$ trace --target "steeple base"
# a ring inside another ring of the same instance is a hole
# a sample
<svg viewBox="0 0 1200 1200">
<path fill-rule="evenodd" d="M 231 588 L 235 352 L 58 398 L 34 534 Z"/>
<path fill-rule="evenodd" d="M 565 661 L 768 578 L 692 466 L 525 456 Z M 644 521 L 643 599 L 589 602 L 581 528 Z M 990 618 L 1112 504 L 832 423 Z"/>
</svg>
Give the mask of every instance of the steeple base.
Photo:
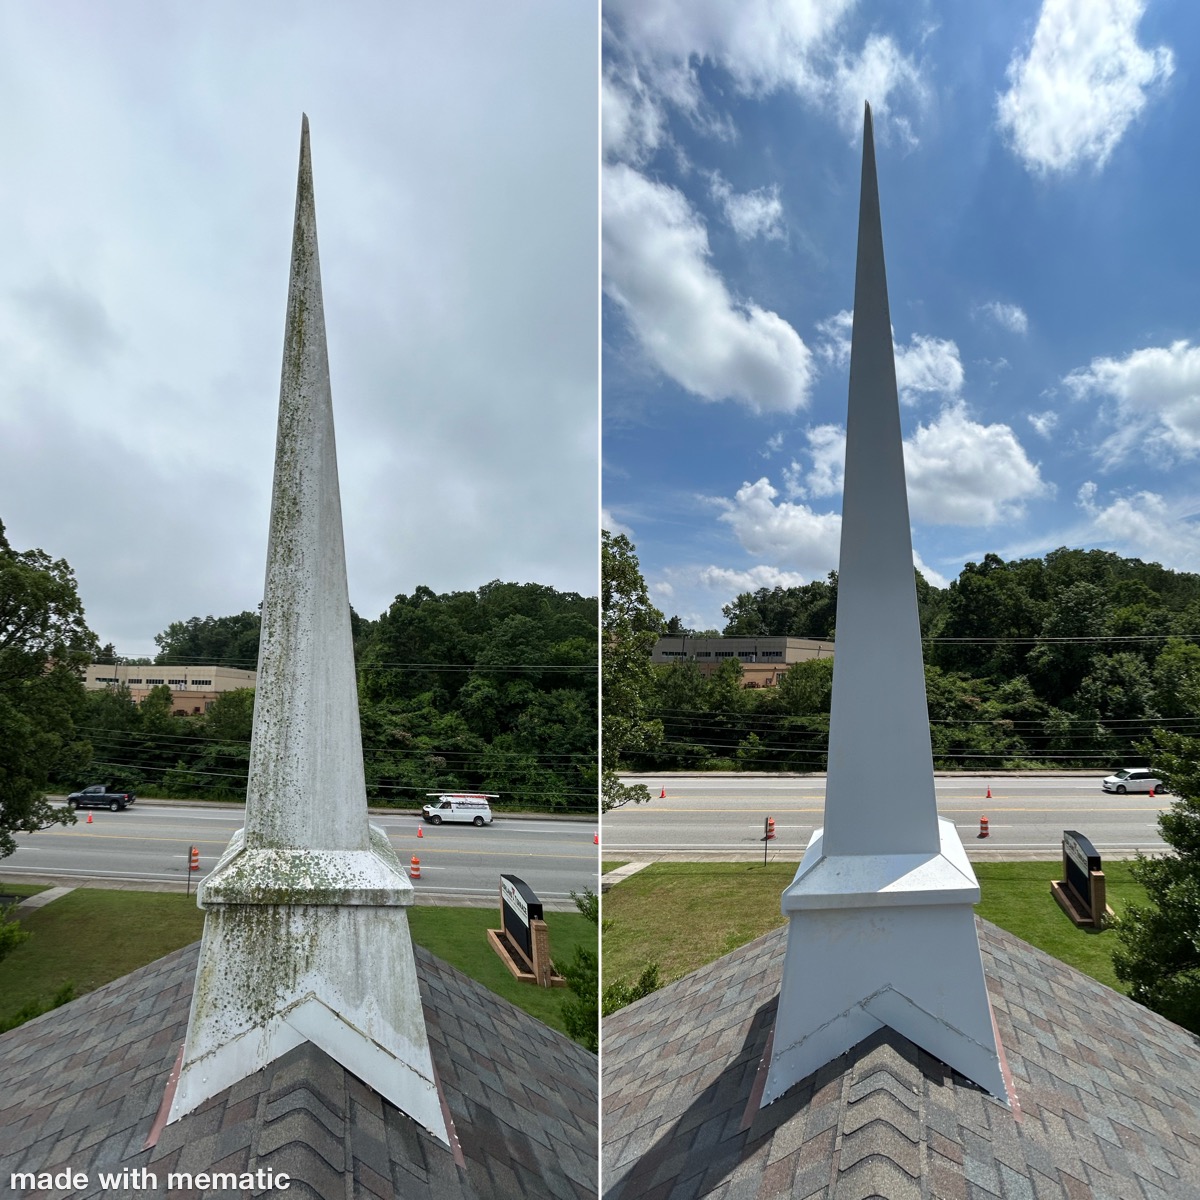
<svg viewBox="0 0 1200 1200">
<path fill-rule="evenodd" d="M 448 1146 L 449 1136 L 435 1081 L 406 912 L 413 890 L 384 834 L 372 828 L 370 850 L 353 852 L 247 851 L 237 833 L 198 897 L 206 917 L 182 1067 L 168 1120 L 176 1120 L 305 1041 L 312 1042 Z"/>
<path fill-rule="evenodd" d="M 929 855 L 824 857 L 822 829 L 815 832 L 793 882 L 783 894 L 782 909 L 789 918 L 789 934 L 770 1062 L 761 1104 L 767 1104 L 886 1024 L 1005 1103 L 1009 1103 L 985 984 L 972 906 L 979 898 L 978 884 L 952 821 L 939 819 L 940 853 Z"/>
</svg>

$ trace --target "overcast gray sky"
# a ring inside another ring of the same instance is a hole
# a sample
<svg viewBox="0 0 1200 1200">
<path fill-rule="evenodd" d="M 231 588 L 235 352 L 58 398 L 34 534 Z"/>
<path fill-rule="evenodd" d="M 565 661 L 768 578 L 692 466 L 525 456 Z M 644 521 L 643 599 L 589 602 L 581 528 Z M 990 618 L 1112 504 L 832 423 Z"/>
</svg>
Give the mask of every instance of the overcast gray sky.
<svg viewBox="0 0 1200 1200">
<path fill-rule="evenodd" d="M 352 604 L 374 619 L 400 591 L 472 589 L 495 578 L 597 593 L 597 17 L 594 5 L 548 0 L 422 3 L 31 4 L 0 0 L 0 515 L 15 550 L 39 547 L 74 567 L 90 625 L 124 655 L 154 653 L 153 636 L 174 620 L 251 610 L 261 597 L 301 112 L 310 115 L 319 235 Z"/>
</svg>

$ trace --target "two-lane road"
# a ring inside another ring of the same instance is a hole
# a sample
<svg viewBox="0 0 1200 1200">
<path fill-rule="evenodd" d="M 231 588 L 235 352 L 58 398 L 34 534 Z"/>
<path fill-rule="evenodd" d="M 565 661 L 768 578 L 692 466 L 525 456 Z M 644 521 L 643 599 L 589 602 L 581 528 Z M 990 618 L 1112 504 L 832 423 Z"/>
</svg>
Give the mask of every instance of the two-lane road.
<svg viewBox="0 0 1200 1200">
<path fill-rule="evenodd" d="M 496 901 L 500 873 L 513 873 L 526 881 L 549 909 L 573 909 L 570 891 L 597 890 L 598 860 L 594 822 L 515 817 L 498 819 L 488 828 L 460 825 L 423 826 L 421 838 L 416 835 L 422 823 L 416 815 L 371 816 L 385 831 L 407 869 L 414 855 L 419 858 L 420 879 L 414 882 L 418 902 L 476 899 L 483 906 Z M 0 876 L 10 879 L 41 878 L 83 882 L 87 880 L 186 886 L 190 845 L 199 846 L 201 870 L 192 879 L 204 878 L 244 820 L 241 808 L 212 809 L 203 805 L 161 804 L 141 800 L 124 812 L 92 810 L 92 824 L 87 824 L 87 810 L 78 811 L 78 824 L 17 836 L 18 850 L 0 864 Z"/>
<path fill-rule="evenodd" d="M 814 829 L 823 823 L 825 777 L 737 776 L 624 776 L 624 782 L 646 784 L 653 797 L 649 804 L 625 806 L 604 815 L 602 835 L 605 858 L 747 860 L 762 857 L 764 818 L 774 817 L 776 834 L 768 849 L 768 859 L 798 861 Z M 1103 793 L 1097 776 L 977 776 L 937 777 L 936 791 L 939 814 L 954 821 L 970 858 L 1057 858 L 1064 829 L 1075 829 L 1085 834 L 1104 857 L 1127 858 L 1139 849 L 1152 853 L 1165 849 L 1155 819 L 1170 804 L 1171 796 L 1117 795 Z M 980 817 L 988 817 L 989 837 L 979 839 Z"/>
</svg>

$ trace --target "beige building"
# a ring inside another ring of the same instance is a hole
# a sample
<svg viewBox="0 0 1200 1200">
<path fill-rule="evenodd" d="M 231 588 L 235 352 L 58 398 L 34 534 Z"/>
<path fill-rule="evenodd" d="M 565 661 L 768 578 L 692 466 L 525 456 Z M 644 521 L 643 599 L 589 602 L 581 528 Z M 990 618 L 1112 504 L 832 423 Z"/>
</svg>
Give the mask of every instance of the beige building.
<svg viewBox="0 0 1200 1200">
<path fill-rule="evenodd" d="M 256 671 L 218 666 L 91 664 L 85 669 L 84 688 L 94 690 L 123 685 L 127 686 L 134 700 L 140 703 L 154 687 L 164 685 L 172 690 L 175 715 L 189 715 L 207 711 L 220 693 L 240 688 L 255 688 Z"/>
<path fill-rule="evenodd" d="M 711 674 L 725 659 L 738 659 L 742 668 L 743 687 L 767 687 L 776 685 L 780 677 L 792 663 L 833 655 L 834 643 L 828 640 L 780 636 L 720 636 L 661 636 L 652 651 L 652 663 L 669 664 L 691 659 L 695 661 L 704 675 Z"/>
</svg>

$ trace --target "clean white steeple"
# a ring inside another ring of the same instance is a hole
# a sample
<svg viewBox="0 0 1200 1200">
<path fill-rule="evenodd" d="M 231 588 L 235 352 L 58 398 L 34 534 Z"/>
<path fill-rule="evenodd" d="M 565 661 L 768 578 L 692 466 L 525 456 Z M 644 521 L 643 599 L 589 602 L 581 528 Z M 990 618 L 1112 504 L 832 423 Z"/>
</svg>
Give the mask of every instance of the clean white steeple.
<svg viewBox="0 0 1200 1200">
<path fill-rule="evenodd" d="M 882 1026 L 887 1025 L 1007 1102 L 971 906 L 980 898 L 977 882 L 953 824 L 937 817 L 870 109 L 865 112 L 861 201 L 854 311 L 825 826 L 816 831 L 781 905 L 789 920 L 789 939 L 763 1104 L 768 1103 Z"/>
</svg>

